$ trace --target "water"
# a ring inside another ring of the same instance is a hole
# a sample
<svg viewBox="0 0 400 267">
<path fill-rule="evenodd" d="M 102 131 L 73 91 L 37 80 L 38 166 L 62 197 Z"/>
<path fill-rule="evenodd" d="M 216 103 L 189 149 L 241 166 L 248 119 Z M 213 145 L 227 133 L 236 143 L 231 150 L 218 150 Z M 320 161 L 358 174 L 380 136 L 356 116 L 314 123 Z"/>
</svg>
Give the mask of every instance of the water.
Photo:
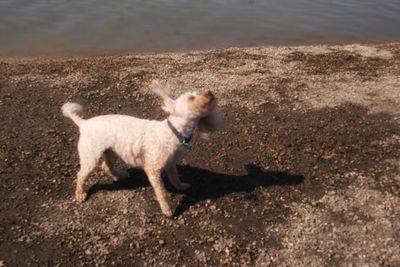
<svg viewBox="0 0 400 267">
<path fill-rule="evenodd" d="M 334 43 L 396 41 L 400 41 L 400 0 L 262 0 L 119 0 L 0 0 L 0 55 L 30 56 L 35 55 L 59 55 L 104 54 L 126 52 L 173 51 L 218 48 L 232 46 L 243 46 L 289 44 Z"/>
</svg>

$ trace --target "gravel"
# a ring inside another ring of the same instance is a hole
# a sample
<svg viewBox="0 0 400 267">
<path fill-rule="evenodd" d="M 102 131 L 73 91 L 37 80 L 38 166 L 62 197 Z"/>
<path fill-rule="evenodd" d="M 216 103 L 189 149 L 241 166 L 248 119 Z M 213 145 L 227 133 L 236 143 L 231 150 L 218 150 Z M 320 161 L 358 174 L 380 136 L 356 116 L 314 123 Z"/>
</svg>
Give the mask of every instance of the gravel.
<svg viewBox="0 0 400 267">
<path fill-rule="evenodd" d="M 274 266 L 369 265 L 400 266 L 400 177 L 399 173 L 400 155 L 400 44 L 317 46 L 237 48 L 202 52 L 142 54 L 81 58 L 24 59 L 0 58 L 0 193 L 0 266 L 43 265 L 77 266 L 81 265 L 184 266 Z M 188 155 L 178 168 L 182 180 L 193 184 L 189 192 L 179 193 L 167 184 L 175 211 L 174 219 L 166 219 L 161 214 L 151 188 L 142 170 L 130 169 L 131 178 L 126 181 L 115 183 L 99 170 L 92 174 L 88 182 L 89 198 L 83 205 L 73 201 L 75 175 L 79 167 L 76 146 L 78 135 L 77 128 L 61 115 L 60 108 L 65 101 L 76 101 L 84 105 L 86 117 L 110 113 L 122 113 L 150 119 L 164 119 L 159 100 L 146 89 L 153 78 L 173 88 L 175 95 L 190 90 L 204 91 L 213 90 L 218 98 L 225 121 L 224 128 L 207 140 L 196 137 Z"/>
</svg>

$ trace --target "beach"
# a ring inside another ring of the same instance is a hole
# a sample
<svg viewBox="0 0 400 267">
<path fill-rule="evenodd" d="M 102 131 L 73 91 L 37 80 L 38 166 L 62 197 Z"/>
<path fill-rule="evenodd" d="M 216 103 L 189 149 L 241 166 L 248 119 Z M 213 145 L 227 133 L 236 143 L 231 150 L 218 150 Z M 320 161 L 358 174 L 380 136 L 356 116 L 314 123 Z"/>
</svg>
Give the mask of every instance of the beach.
<svg viewBox="0 0 400 267">
<path fill-rule="evenodd" d="M 144 53 L 86 57 L 0 58 L 0 210 L 0 266 L 44 265 L 61 266 L 99 265 L 162 266 L 400 266 L 400 43 L 395 43 L 367 44 L 251 47 L 176 53 Z M 125 114 L 148 119 L 165 119 L 159 100 L 147 87 L 154 78 L 169 87 L 176 96 L 186 91 L 215 92 L 224 121 L 224 127 L 206 140 L 195 136 L 187 156 L 180 164 L 178 170 L 182 180 L 193 185 L 187 193 L 175 192 L 168 184 L 171 204 L 176 210 L 174 219 L 167 219 L 162 216 L 152 189 L 142 171 L 130 169 L 131 178 L 117 183 L 98 169 L 88 180 L 89 199 L 80 205 L 74 201 L 75 176 L 80 166 L 77 152 L 78 128 L 61 115 L 60 107 L 69 100 L 84 105 L 84 117 L 113 113 Z"/>
</svg>

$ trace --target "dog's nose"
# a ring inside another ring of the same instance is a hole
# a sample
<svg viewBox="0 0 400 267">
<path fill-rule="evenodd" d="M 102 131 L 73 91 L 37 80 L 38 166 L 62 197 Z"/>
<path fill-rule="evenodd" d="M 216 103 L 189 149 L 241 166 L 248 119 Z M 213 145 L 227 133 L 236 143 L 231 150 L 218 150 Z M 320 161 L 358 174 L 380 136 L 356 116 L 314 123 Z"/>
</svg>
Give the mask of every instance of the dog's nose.
<svg viewBox="0 0 400 267">
<path fill-rule="evenodd" d="M 211 100 L 213 100 L 215 98 L 212 92 L 210 91 L 206 93 L 206 96 Z"/>
</svg>

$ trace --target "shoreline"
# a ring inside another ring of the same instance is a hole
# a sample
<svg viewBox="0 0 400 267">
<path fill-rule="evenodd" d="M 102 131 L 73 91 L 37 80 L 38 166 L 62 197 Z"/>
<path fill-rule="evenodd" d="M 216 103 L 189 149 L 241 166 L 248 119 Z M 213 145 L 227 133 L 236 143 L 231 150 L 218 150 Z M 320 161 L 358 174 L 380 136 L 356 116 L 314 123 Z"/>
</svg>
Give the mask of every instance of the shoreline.
<svg viewBox="0 0 400 267">
<path fill-rule="evenodd" d="M 11 55 L 7 55 L 7 53 L 0 53 L 0 59 L 40 60 L 53 59 L 66 59 L 70 58 L 77 59 L 89 58 L 106 57 L 117 57 L 133 55 L 143 55 L 168 54 L 205 53 L 215 51 L 220 51 L 232 49 L 246 49 L 244 50 L 262 48 L 280 48 L 285 47 L 289 48 L 304 47 L 311 47 L 328 46 L 332 47 L 337 46 L 344 46 L 359 45 L 366 46 L 389 45 L 395 45 L 400 43 L 400 41 L 380 41 L 367 40 L 363 41 L 353 41 L 331 42 L 318 42 L 318 41 L 306 43 L 303 42 L 287 44 L 273 44 L 241 46 L 211 47 L 213 48 L 195 49 L 167 50 L 145 51 L 133 51 L 125 50 L 117 51 L 88 53 L 82 52 L 72 52 L 43 54 L 33 55 L 19 55 L 11 53 Z"/>
</svg>

